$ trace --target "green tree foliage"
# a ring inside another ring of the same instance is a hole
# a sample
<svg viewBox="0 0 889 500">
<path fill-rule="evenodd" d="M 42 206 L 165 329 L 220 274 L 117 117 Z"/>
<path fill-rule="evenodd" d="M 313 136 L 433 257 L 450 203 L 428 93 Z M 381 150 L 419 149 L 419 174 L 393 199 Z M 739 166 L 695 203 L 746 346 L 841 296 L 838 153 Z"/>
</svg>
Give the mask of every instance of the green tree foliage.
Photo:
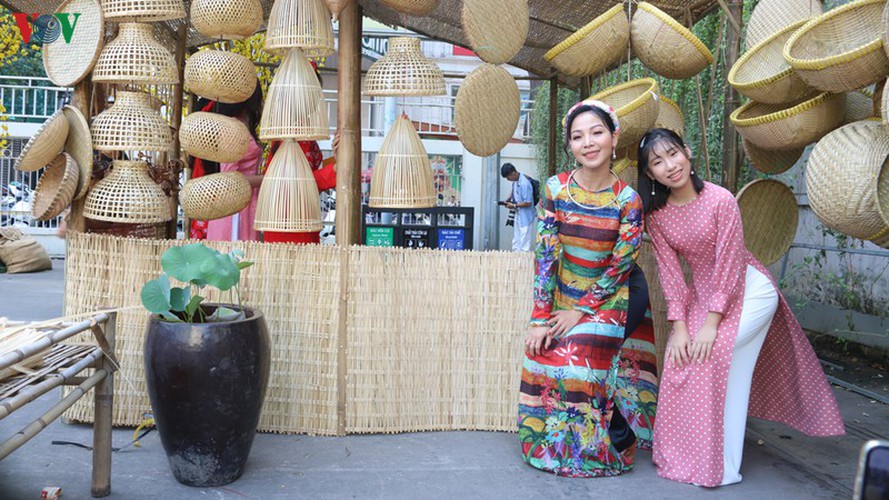
<svg viewBox="0 0 889 500">
<path fill-rule="evenodd" d="M 13 76 L 23 76 L 46 77 L 42 62 L 41 45 L 35 43 L 25 44 L 11 11 L 0 5 L 0 75 Z"/>
</svg>

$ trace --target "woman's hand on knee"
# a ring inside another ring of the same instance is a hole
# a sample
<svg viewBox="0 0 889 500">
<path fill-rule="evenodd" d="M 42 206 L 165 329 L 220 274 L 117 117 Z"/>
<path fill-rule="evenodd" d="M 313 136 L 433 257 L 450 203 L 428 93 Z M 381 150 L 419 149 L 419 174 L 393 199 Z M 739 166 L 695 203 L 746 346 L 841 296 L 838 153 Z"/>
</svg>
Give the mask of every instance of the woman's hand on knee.
<svg viewBox="0 0 889 500">
<path fill-rule="evenodd" d="M 717 335 L 717 327 L 709 324 L 704 324 L 698 332 L 694 340 L 691 345 L 690 352 L 692 362 L 700 363 L 709 361 Z"/>
<path fill-rule="evenodd" d="M 682 367 L 689 363 L 690 359 L 689 353 L 690 341 L 688 333 L 684 329 L 678 328 L 674 328 L 667 345 L 665 354 L 668 361 L 672 362 L 675 366 Z"/>
<path fill-rule="evenodd" d="M 525 343 L 525 349 L 526 353 L 532 356 L 539 356 L 544 349 L 548 349 L 551 343 L 552 339 L 547 333 L 549 329 L 546 325 L 540 326 L 530 326 L 528 334 Z"/>
<path fill-rule="evenodd" d="M 575 326 L 579 323 L 585 313 L 575 309 L 569 310 L 561 310 L 553 312 L 549 321 L 550 328 L 548 332 L 549 336 L 557 339 L 562 337 Z"/>
</svg>

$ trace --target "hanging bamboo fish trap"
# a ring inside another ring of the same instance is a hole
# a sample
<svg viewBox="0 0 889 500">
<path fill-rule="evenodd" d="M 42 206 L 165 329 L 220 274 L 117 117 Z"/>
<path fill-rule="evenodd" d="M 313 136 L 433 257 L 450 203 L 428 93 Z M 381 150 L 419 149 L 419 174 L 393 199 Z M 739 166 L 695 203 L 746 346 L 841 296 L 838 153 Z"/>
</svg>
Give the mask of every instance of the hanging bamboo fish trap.
<svg viewBox="0 0 889 500">
<path fill-rule="evenodd" d="M 483 61 L 493 64 L 503 64 L 513 58 L 522 48 L 528 35 L 530 22 L 528 0 L 501 0 L 494 2 L 487 0 L 464 0 L 461 13 L 461 25 L 471 48 Z"/>
<path fill-rule="evenodd" d="M 751 164 L 759 171 L 766 174 L 773 175 L 779 174 L 788 170 L 795 165 L 802 155 L 805 149 L 804 147 L 786 150 L 768 150 L 760 148 L 746 139 L 743 139 L 743 148 L 746 155 Z"/>
<path fill-rule="evenodd" d="M 184 74 L 185 86 L 192 92 L 200 96 L 222 103 L 239 103 L 244 101 L 252 95 L 256 89 L 257 83 L 257 74 L 255 66 L 248 58 L 233 52 L 214 50 L 207 50 L 197 52 L 191 55 L 186 62 Z"/>
<path fill-rule="evenodd" d="M 484 63 L 470 73 L 459 88 L 456 96 L 454 121 L 458 137 L 467 150 L 478 156 L 489 156 L 501 150 L 513 138 L 520 116 L 520 96 L 518 87 L 512 76 L 502 67 Z"/>
<path fill-rule="evenodd" d="M 435 205 L 436 197 L 430 160 L 419 136 L 408 117 L 402 114 L 395 122 L 384 140 L 376 159 L 372 174 L 368 206 L 375 208 L 427 208 Z"/>
<path fill-rule="evenodd" d="M 713 61 L 713 56 L 709 49 L 690 31 L 670 16 L 650 3 L 642 2 L 637 5 L 631 23 L 631 45 L 633 53 L 648 67 L 661 76 L 673 79 L 685 79 L 696 75 Z"/>
<path fill-rule="evenodd" d="M 252 198 L 253 191 L 245 175 L 237 170 L 232 172 L 222 172 L 203 176 L 188 180 L 179 192 L 179 201 L 186 216 L 196 220 L 212 220 L 226 217 L 239 212 L 249 205 Z"/>
<path fill-rule="evenodd" d="M 544 58 L 564 75 L 573 76 L 586 76 L 596 74 L 617 62 L 626 55 L 630 36 L 629 20 L 622 4 L 619 3 L 571 35 L 544 54 Z"/>
<path fill-rule="evenodd" d="M 332 16 L 335 21 L 338 20 L 339 16 L 344 9 L 351 5 L 355 3 L 355 0 L 324 0 L 326 5 Z"/>
<path fill-rule="evenodd" d="M 182 0 L 102 0 L 102 8 L 106 20 L 114 22 L 149 22 L 166 21 L 185 18 L 186 14 Z"/>
<path fill-rule="evenodd" d="M 644 78 L 634 80 L 608 88 L 590 97 L 602 101 L 614 108 L 620 122 L 620 134 L 618 140 L 618 147 L 626 147 L 637 143 L 648 129 L 654 125 L 659 115 L 658 86 L 656 81 L 651 78 Z"/>
<path fill-rule="evenodd" d="M 69 132 L 69 123 L 63 113 L 63 109 L 59 109 L 42 124 L 23 148 L 13 167 L 18 171 L 35 171 L 45 166 L 57 156 L 63 149 Z"/>
<path fill-rule="evenodd" d="M 410 96 L 441 95 L 445 94 L 445 82 L 441 71 L 438 66 L 423 55 L 419 38 L 395 37 L 389 39 L 387 53 L 370 67 L 365 78 L 363 93 L 373 96 Z"/>
<path fill-rule="evenodd" d="M 211 39 L 242 39 L 252 36 L 261 25 L 263 21 L 263 10 L 260 0 L 193 0 L 190 7 L 190 20 L 192 25 L 198 32 Z"/>
<path fill-rule="evenodd" d="M 61 153 L 47 165 L 38 182 L 31 200 L 31 212 L 35 219 L 42 221 L 47 221 L 61 214 L 71 202 L 77 190 L 79 181 L 80 171 L 79 167 L 72 157 L 66 153 Z"/>
<path fill-rule="evenodd" d="M 285 140 L 278 149 L 274 156 L 267 172 L 264 176 L 258 196 L 254 228 L 259 231 L 292 232 L 316 232 L 322 229 L 320 202 L 318 188 L 307 160 L 298 143 L 292 140 Z"/>
<path fill-rule="evenodd" d="M 266 140 L 290 138 L 300 140 L 313 140 L 330 138 L 327 106 L 323 98 L 323 91 L 313 69 L 301 49 L 292 49 L 279 67 L 268 90 L 261 117 L 259 139 Z"/>
<path fill-rule="evenodd" d="M 658 116 L 655 121 L 654 126 L 658 128 L 665 128 L 673 131 L 681 137 L 684 137 L 684 119 L 682 111 L 676 103 L 663 95 L 659 95 Z"/>
<path fill-rule="evenodd" d="M 183 150 L 189 155 L 211 161 L 222 163 L 233 163 L 243 158 L 247 151 L 250 143 L 250 133 L 245 124 L 239 120 L 216 113 L 204 112 L 193 112 L 183 119 L 179 132 L 180 143 Z"/>
<path fill-rule="evenodd" d="M 91 128 L 94 147 L 101 151 L 166 151 L 171 147 L 172 139 L 170 128 L 159 113 L 151 108 L 149 95 L 142 92 L 118 91 L 113 105 L 94 118 Z"/>
<path fill-rule="evenodd" d="M 845 114 L 844 95 L 824 93 L 794 106 L 788 107 L 784 105 L 766 104 L 751 101 L 735 110 L 730 117 L 733 124 L 742 136 L 755 145 L 763 149 L 779 150 L 800 148 L 818 140 L 826 134 L 840 125 Z"/>
<path fill-rule="evenodd" d="M 118 36 L 104 47 L 93 69 L 92 81 L 101 83 L 168 84 L 179 83 L 177 65 L 173 56 L 166 48 L 153 37 L 152 26 L 148 24 L 127 22 L 120 25 Z"/>
<path fill-rule="evenodd" d="M 823 8 L 821 0 L 760 0 L 754 8 L 746 25 L 746 34 L 745 39 L 747 49 L 751 48 L 788 26 L 801 21 L 807 21 L 823 13 Z"/>
<path fill-rule="evenodd" d="M 293 48 L 300 48 L 307 56 L 327 56 L 334 52 L 334 40 L 330 12 L 321 0 L 276 0 L 269 15 L 264 48 L 269 52 L 284 56 Z"/>
<path fill-rule="evenodd" d="M 86 218 L 103 221 L 125 223 L 153 223 L 170 221 L 172 217 L 168 199 L 164 192 L 149 176 L 147 163 L 143 161 L 115 160 L 110 174 L 95 184 L 87 195 L 83 213 Z"/>
<path fill-rule="evenodd" d="M 382 4 L 399 12 L 413 16 L 421 17 L 426 16 L 436 9 L 439 3 L 439 0 L 381 0 Z"/>
<path fill-rule="evenodd" d="M 769 179 L 757 179 L 745 186 L 736 194 L 741 215 L 745 246 L 762 264 L 769 265 L 779 260 L 790 248 L 796 235 L 798 223 L 798 208 L 796 198 L 790 188 L 777 180 Z"/>
</svg>

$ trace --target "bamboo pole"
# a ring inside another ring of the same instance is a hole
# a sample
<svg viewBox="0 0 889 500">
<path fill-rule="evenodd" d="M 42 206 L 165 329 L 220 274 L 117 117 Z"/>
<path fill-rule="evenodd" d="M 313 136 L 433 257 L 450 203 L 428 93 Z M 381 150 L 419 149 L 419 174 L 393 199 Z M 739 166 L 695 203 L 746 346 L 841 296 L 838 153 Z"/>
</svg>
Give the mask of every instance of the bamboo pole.
<svg viewBox="0 0 889 500">
<path fill-rule="evenodd" d="M 183 20 L 178 27 L 177 35 L 176 60 L 179 83 L 172 85 L 172 110 L 171 125 L 173 136 L 171 161 L 168 165 L 173 171 L 171 176 L 173 181 L 169 203 L 172 217 L 168 223 L 166 230 L 168 239 L 176 239 L 178 218 L 178 185 L 179 174 L 182 169 L 179 134 L 182 118 L 182 112 L 185 57 L 187 45 L 188 24 L 187 20 Z"/>
<path fill-rule="evenodd" d="M 549 98 L 549 120 L 548 143 L 548 176 L 552 176 L 556 175 L 557 152 L 556 152 L 558 132 L 558 78 L 555 76 L 550 79 Z"/>
<path fill-rule="evenodd" d="M 338 126 L 340 137 L 337 159 L 337 180 L 336 193 L 337 213 L 335 227 L 337 244 L 344 246 L 358 244 L 360 240 L 360 210 L 361 130 L 360 112 L 361 108 L 360 84 L 361 80 L 361 62 L 362 8 L 354 2 L 342 12 L 340 17 L 338 57 L 339 70 L 338 75 Z"/>
<path fill-rule="evenodd" d="M 741 164 L 739 140 L 739 134 L 730 121 L 730 114 L 740 105 L 738 92 L 730 85 L 725 85 L 725 93 L 723 115 L 724 121 L 723 150 L 723 186 L 734 193 L 737 191 Z M 726 38 L 725 61 L 725 75 L 739 58 L 741 41 L 740 27 L 732 23 L 732 29 L 728 31 Z M 743 0 L 730 0 L 728 18 L 743 19 Z"/>
<path fill-rule="evenodd" d="M 97 331 L 97 341 L 105 354 L 98 362 L 96 367 L 97 371 L 105 371 L 108 375 L 94 388 L 94 408 L 95 420 L 93 430 L 93 454 L 91 490 L 91 495 L 95 498 L 109 496 L 111 492 L 111 469 L 113 401 L 113 377 L 114 367 L 111 361 L 114 355 L 117 312 L 111 312 L 104 326 L 104 337 Z M 181 96 L 181 91 L 177 94 Z"/>
<path fill-rule="evenodd" d="M 591 95 L 592 77 L 590 76 L 584 76 L 586 77 L 581 77 L 580 82 L 580 97 L 579 95 L 580 100 L 585 99 Z"/>
</svg>

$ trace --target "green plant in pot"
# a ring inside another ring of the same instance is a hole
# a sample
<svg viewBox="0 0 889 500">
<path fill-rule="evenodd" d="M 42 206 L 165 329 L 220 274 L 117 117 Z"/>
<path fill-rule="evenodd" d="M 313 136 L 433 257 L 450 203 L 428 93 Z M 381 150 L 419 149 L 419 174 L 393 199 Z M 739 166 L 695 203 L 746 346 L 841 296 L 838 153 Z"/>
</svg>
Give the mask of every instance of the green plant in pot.
<svg viewBox="0 0 889 500">
<path fill-rule="evenodd" d="M 270 363 L 269 333 L 261 311 L 242 306 L 238 289 L 241 271 L 253 263 L 242 260 L 244 254 L 239 249 L 225 254 L 199 243 L 171 247 L 160 257 L 164 274 L 142 286 L 142 304 L 151 312 L 144 345 L 145 376 L 156 424 L 174 476 L 181 483 L 193 486 L 220 486 L 236 480 L 243 472 L 255 434 L 267 385 Z M 206 304 L 201 294 L 209 286 L 230 294 L 237 304 Z M 172 286 L 170 278 L 186 283 L 183 287 Z"/>
</svg>

